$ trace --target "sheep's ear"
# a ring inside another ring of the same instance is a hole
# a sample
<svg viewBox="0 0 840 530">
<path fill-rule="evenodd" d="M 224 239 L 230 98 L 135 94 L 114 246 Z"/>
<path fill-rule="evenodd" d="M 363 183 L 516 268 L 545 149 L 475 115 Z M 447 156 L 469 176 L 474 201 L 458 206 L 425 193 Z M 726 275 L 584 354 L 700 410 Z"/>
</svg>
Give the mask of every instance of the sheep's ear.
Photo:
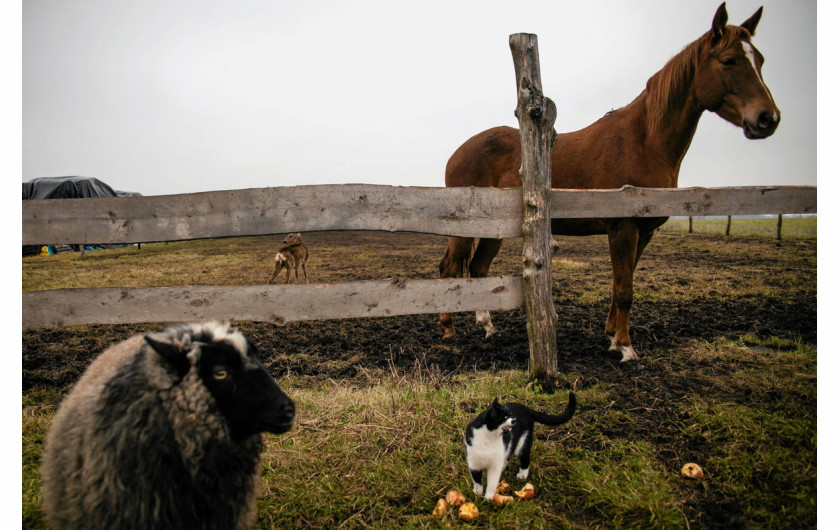
<svg viewBox="0 0 840 530">
<path fill-rule="evenodd" d="M 177 344 L 158 340 L 147 334 L 144 338 L 149 346 L 163 358 L 167 362 L 174 367 L 181 378 L 189 371 L 189 361 L 186 356 L 185 351 Z"/>
</svg>

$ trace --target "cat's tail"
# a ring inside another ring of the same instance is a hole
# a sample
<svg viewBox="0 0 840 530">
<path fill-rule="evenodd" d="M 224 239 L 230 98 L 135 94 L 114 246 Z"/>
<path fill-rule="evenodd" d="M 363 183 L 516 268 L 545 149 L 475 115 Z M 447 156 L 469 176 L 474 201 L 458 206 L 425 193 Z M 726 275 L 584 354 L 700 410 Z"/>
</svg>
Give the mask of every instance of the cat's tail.
<svg viewBox="0 0 840 530">
<path fill-rule="evenodd" d="M 534 421 L 547 425 L 552 426 L 560 425 L 570 420 L 573 416 L 576 410 L 577 402 L 574 392 L 569 392 L 569 401 L 564 411 L 557 415 L 552 415 L 531 409 L 528 409 L 529 414 Z"/>
</svg>

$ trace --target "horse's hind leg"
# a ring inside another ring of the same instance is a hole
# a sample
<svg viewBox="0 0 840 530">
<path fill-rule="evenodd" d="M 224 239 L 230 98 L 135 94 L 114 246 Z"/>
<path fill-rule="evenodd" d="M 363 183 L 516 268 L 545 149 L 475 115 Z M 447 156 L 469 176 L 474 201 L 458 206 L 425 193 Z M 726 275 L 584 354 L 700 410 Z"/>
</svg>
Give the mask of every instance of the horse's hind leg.
<svg viewBox="0 0 840 530">
<path fill-rule="evenodd" d="M 444 255 L 439 265 L 440 277 L 445 278 L 464 277 L 467 269 L 467 264 L 471 254 L 473 238 L 450 237 L 448 241 L 448 245 Z M 455 334 L 452 313 L 440 313 L 440 324 L 444 331 L 444 339 L 451 337 Z"/>
<path fill-rule="evenodd" d="M 621 362 L 639 359 L 631 344 L 629 333 L 629 314 L 633 300 L 633 275 L 637 260 L 640 240 L 638 227 L 631 221 L 622 220 L 618 222 L 608 230 L 609 248 L 613 271 L 612 298 L 605 330 L 611 341 L 610 351 L 620 351 L 622 355 Z M 651 237 L 645 236 L 645 245 Z"/>
<path fill-rule="evenodd" d="M 501 248 L 502 243 L 502 239 L 493 239 L 481 238 L 478 244 L 469 265 L 470 277 L 477 278 L 487 277 L 491 263 Z M 489 311 L 476 311 L 476 322 L 483 327 L 486 333 L 485 338 L 488 338 L 498 332 L 492 322 Z"/>
</svg>

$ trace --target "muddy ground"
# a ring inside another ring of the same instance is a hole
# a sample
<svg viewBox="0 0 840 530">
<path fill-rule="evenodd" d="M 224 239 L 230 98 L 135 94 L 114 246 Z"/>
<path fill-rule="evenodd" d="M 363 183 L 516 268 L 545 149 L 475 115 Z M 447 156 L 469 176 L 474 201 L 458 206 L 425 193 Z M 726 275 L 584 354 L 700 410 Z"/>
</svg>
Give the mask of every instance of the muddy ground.
<svg viewBox="0 0 840 530">
<path fill-rule="evenodd" d="M 816 240 L 781 241 L 658 233 L 650 245 L 636 272 L 636 300 L 631 315 L 631 338 L 643 361 L 632 368 L 616 365 L 616 357 L 608 353 L 603 327 L 609 305 L 610 268 L 605 237 L 559 238 L 560 249 L 554 260 L 554 300 L 559 315 L 557 339 L 560 372 L 579 372 L 625 384 L 624 371 L 644 369 L 652 357 L 667 356 L 693 342 L 746 335 L 785 337 L 816 345 Z M 437 315 L 419 315 L 374 319 L 290 323 L 282 327 L 261 323 L 237 322 L 263 352 L 264 360 L 275 375 L 293 374 L 335 379 L 352 378 L 364 367 L 407 368 L 420 361 L 446 372 L 527 367 L 528 351 L 524 309 L 492 314 L 499 333 L 487 340 L 470 313 L 456 314 L 456 337 L 443 342 Z M 311 255 L 309 267 L 310 281 L 327 283 L 393 277 L 434 278 L 446 239 L 439 236 L 361 232 L 306 233 Z M 161 328 L 161 324 L 115 326 L 93 326 L 23 332 L 23 389 L 41 385 L 63 387 L 74 382 L 91 358 L 109 344 L 139 332 Z M 516 274 L 521 242 L 507 241 L 490 274 Z M 278 237 L 237 239 L 244 251 L 269 255 Z M 237 277 L 238 271 L 225 272 L 228 285 L 260 283 L 271 267 L 267 257 L 258 277 Z"/>
<path fill-rule="evenodd" d="M 728 374 L 740 368 L 738 359 L 699 365 L 690 353 L 699 345 L 751 335 L 763 339 L 778 337 L 817 346 L 816 240 L 775 241 L 766 239 L 739 239 L 662 232 L 656 235 L 636 273 L 636 301 L 631 316 L 631 338 L 642 359 L 639 363 L 618 364 L 616 355 L 608 353 L 603 327 L 609 304 L 610 267 L 605 237 L 559 238 L 560 248 L 554 262 L 554 298 L 558 316 L 557 343 L 562 387 L 581 389 L 600 384 L 609 390 L 613 407 L 634 413 L 635 419 L 613 435 L 648 440 L 659 449 L 661 460 L 678 472 L 679 462 L 709 450 L 683 438 L 676 426 L 682 421 L 680 409 L 672 406 L 700 387 L 743 405 L 761 399 L 762 406 L 785 407 L 792 397 L 768 391 L 757 397 L 710 382 L 715 373 Z M 528 367 L 528 350 L 524 310 L 493 313 L 498 334 L 486 340 L 469 312 L 456 315 L 456 337 L 443 342 L 436 314 L 373 319 L 291 323 L 281 327 L 263 323 L 236 322 L 261 351 L 264 362 L 275 377 L 293 374 L 317 381 L 329 379 L 366 384 L 368 371 L 407 372 L 422 368 L 445 374 Z M 346 232 L 305 234 L 311 253 L 309 271 L 311 282 L 333 282 L 394 277 L 435 278 L 446 238 L 429 235 Z M 113 326 L 92 326 L 22 332 L 24 393 L 38 387 L 67 389 L 78 377 L 93 357 L 108 345 L 136 333 L 161 328 L 161 324 Z M 738 527 L 742 525 L 740 500 L 723 496 L 715 488 L 691 492 L 686 507 L 706 527 Z M 271 270 L 270 255 L 280 237 L 225 240 L 226 249 L 237 248 L 261 261 L 253 268 L 241 267 L 222 274 L 228 284 L 262 283 Z M 491 273 L 514 274 L 521 263 L 519 240 L 507 242 Z M 207 268 L 208 283 L 221 283 Z M 218 252 L 211 243 L 202 243 L 209 253 Z M 816 412 L 816 401 L 803 405 Z"/>
</svg>

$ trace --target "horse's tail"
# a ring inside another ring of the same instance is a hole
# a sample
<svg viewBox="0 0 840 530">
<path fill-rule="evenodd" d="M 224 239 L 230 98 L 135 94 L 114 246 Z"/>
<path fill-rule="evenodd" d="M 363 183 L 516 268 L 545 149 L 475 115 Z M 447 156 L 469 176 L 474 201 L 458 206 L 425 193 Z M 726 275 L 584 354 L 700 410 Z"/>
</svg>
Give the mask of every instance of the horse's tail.
<svg viewBox="0 0 840 530">
<path fill-rule="evenodd" d="M 531 409 L 527 409 L 530 417 L 535 421 L 546 425 L 553 426 L 560 425 L 570 420 L 573 416 L 575 412 L 577 404 L 575 393 L 570 391 L 569 396 L 569 401 L 564 411 L 557 415 L 552 415 Z"/>
</svg>

